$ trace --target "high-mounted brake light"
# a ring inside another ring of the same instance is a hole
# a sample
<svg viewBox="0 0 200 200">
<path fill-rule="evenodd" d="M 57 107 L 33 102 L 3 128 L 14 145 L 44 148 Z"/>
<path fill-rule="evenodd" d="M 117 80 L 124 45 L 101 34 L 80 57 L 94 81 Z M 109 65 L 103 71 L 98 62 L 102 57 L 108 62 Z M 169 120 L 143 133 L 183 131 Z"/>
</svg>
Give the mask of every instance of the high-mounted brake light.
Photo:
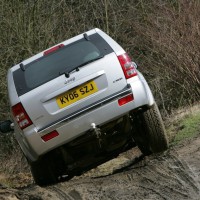
<svg viewBox="0 0 200 200">
<path fill-rule="evenodd" d="M 50 140 L 59 135 L 57 131 L 55 130 L 41 137 L 43 140 L 43 141 L 48 142 L 46 141 Z"/>
<path fill-rule="evenodd" d="M 124 74 L 126 78 L 127 79 L 128 79 L 137 75 L 137 72 L 134 65 L 131 60 L 127 53 L 121 55 L 119 55 L 118 58 L 119 61 L 123 70 Z"/>
<path fill-rule="evenodd" d="M 12 111 L 15 118 L 20 128 L 23 129 L 31 125 L 32 123 L 32 122 L 28 115 L 23 107 L 21 103 L 20 103 L 16 104 L 16 105 L 12 107 Z"/>
<path fill-rule="evenodd" d="M 120 106 L 121 106 L 125 104 L 134 100 L 133 94 L 130 94 L 126 96 L 121 98 L 121 99 L 118 100 L 119 107 Z"/>
<path fill-rule="evenodd" d="M 65 44 L 61 44 L 59 45 L 58 45 L 47 50 L 42 54 L 44 55 L 48 55 L 48 54 L 53 52 L 59 49 L 60 47 L 61 49 L 64 45 Z"/>
</svg>

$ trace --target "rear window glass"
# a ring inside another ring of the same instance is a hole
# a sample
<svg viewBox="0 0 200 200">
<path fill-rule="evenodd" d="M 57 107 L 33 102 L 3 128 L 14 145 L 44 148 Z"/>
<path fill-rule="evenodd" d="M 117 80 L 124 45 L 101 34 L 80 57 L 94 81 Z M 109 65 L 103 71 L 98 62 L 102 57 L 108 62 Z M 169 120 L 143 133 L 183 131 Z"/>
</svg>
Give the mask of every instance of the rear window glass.
<svg viewBox="0 0 200 200">
<path fill-rule="evenodd" d="M 25 72 L 20 69 L 16 70 L 13 75 L 17 92 L 19 96 L 24 94 L 29 91 L 57 77 L 63 73 L 73 70 L 75 67 L 79 66 L 84 63 L 89 62 L 94 59 L 98 59 L 98 58 L 110 53 L 113 51 L 109 45 L 97 34 L 92 34 L 94 35 L 89 36 L 89 40 L 84 39 L 84 38 L 61 48 L 58 50 L 44 56 L 24 66 Z"/>
</svg>

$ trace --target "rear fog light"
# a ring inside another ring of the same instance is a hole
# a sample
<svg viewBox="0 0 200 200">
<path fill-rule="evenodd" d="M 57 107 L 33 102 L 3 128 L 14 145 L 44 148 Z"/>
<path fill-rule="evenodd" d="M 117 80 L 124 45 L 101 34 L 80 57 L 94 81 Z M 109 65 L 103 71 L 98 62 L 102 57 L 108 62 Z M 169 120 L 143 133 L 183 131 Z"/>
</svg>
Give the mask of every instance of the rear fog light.
<svg viewBox="0 0 200 200">
<path fill-rule="evenodd" d="M 128 95 L 118 100 L 119 107 L 120 106 L 121 106 L 125 104 L 134 100 L 133 94 L 129 94 L 131 95 Z"/>
<path fill-rule="evenodd" d="M 48 141 L 58 136 L 59 135 L 57 131 L 55 130 L 41 137 L 43 141 L 47 142 Z"/>
</svg>

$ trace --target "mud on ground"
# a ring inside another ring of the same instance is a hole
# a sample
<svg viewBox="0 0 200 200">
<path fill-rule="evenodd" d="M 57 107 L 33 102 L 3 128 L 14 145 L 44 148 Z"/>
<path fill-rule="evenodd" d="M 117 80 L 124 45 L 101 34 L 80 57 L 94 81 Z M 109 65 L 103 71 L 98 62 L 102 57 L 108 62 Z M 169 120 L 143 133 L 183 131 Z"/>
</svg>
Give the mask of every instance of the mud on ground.
<svg viewBox="0 0 200 200">
<path fill-rule="evenodd" d="M 62 199 L 65 200 L 112 200 L 110 199 L 120 200 L 143 199 L 154 200 L 193 199 L 200 199 L 200 135 L 198 137 L 185 141 L 175 147 L 171 147 L 168 151 L 163 154 L 158 155 L 154 155 L 147 157 L 143 157 L 137 148 L 132 149 L 116 158 L 94 169 L 79 177 L 76 177 L 69 181 L 60 183 L 56 185 L 43 188 L 35 185 L 32 180 L 30 174 L 20 174 L 16 177 L 13 177 L 14 181 L 11 189 L 0 184 L 0 199 L 11 200 L 25 199 L 38 200 Z"/>
</svg>

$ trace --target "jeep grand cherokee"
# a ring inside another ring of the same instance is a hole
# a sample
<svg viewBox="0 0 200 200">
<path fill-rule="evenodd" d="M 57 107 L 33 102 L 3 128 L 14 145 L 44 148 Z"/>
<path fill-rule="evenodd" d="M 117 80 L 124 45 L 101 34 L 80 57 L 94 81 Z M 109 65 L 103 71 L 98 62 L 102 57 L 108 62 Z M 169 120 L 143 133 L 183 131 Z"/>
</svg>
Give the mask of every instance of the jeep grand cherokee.
<svg viewBox="0 0 200 200">
<path fill-rule="evenodd" d="M 65 178 L 70 178 L 75 175 L 79 175 L 92 168 L 115 157 L 120 153 L 137 145 L 144 155 L 166 150 L 168 146 L 168 141 L 165 133 L 165 129 L 157 106 L 150 89 L 144 77 L 138 70 L 136 65 L 122 47 L 104 32 L 96 28 L 67 40 L 37 54 L 30 58 L 23 61 L 9 69 L 7 78 L 10 103 L 15 124 L 15 136 L 22 150 L 30 165 L 35 182 L 39 185 L 53 184 Z"/>
</svg>

